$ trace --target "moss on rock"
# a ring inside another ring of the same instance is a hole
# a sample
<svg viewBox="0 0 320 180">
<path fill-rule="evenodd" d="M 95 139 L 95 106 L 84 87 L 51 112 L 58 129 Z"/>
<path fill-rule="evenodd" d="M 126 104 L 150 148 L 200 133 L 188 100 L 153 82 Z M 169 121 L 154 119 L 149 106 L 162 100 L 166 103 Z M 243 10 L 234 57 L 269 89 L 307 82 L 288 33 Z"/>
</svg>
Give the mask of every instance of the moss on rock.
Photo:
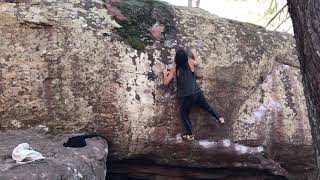
<svg viewBox="0 0 320 180">
<path fill-rule="evenodd" d="M 121 26 L 120 28 L 116 28 L 118 35 L 122 37 L 126 43 L 130 44 L 134 48 L 138 50 L 143 50 L 147 45 L 151 45 L 154 42 L 149 31 L 152 26 L 157 22 L 162 23 L 165 27 L 165 33 L 169 32 L 174 28 L 173 21 L 172 10 L 170 6 L 166 3 L 154 0 L 132 0 L 128 1 L 124 1 L 119 4 L 118 7 L 123 15 L 128 18 L 125 20 L 116 20 Z"/>
</svg>

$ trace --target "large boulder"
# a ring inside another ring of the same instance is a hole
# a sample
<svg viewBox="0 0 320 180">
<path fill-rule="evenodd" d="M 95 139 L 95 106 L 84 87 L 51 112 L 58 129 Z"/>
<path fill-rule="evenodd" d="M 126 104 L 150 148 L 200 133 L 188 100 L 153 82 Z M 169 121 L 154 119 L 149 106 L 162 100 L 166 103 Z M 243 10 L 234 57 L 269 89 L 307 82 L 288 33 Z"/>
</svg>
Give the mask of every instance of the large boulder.
<svg viewBox="0 0 320 180">
<path fill-rule="evenodd" d="M 53 136 L 47 133 L 48 128 L 39 126 L 39 127 L 23 130 L 15 130 L 4 132 L 0 132 L 0 180 L 10 180 L 14 179 L 19 180 L 34 180 L 45 179 L 52 180 L 56 179 L 73 180 L 87 179 L 98 180 L 105 180 L 107 170 L 106 165 L 108 150 L 108 146 L 105 139 L 98 137 L 86 139 L 86 146 L 77 148 L 65 147 L 62 144 L 68 140 L 67 139 L 79 134 L 62 134 Z M 35 150 L 41 153 L 46 159 L 30 162 L 16 163 L 16 161 L 12 159 L 11 154 L 14 148 L 20 143 L 27 143 Z"/>
<path fill-rule="evenodd" d="M 0 3 L 0 129 L 23 129 L 41 124 L 51 128 L 52 132 L 88 130 L 97 132 L 106 137 L 111 144 L 110 160 L 125 160 L 143 157 L 159 164 L 175 166 L 216 168 L 233 167 L 242 168 L 247 166 L 281 176 L 301 178 L 311 173 L 314 166 L 312 143 L 298 62 L 292 36 L 288 34 L 268 31 L 261 27 L 246 23 L 220 18 L 203 10 L 181 7 L 174 7 L 158 1 L 136 0 L 125 1 L 119 0 L 85 0 L 62 0 L 58 1 L 44 0 L 18 0 Z M 178 47 L 197 48 L 202 64 L 198 67 L 199 82 L 208 100 L 226 120 L 226 124 L 222 126 L 217 123 L 205 112 L 196 108 L 191 115 L 195 133 L 198 139 L 205 141 L 205 145 L 199 141 L 190 144 L 180 140 L 180 136 L 185 131 L 178 112 L 179 102 L 175 95 L 174 82 L 167 87 L 162 85 L 162 68 L 173 63 L 174 49 Z M 224 141 L 230 142 L 230 146 L 220 149 L 211 144 L 220 144 Z M 273 162 L 272 167 L 261 162 Z M 252 152 L 250 148 L 262 150 Z"/>
</svg>

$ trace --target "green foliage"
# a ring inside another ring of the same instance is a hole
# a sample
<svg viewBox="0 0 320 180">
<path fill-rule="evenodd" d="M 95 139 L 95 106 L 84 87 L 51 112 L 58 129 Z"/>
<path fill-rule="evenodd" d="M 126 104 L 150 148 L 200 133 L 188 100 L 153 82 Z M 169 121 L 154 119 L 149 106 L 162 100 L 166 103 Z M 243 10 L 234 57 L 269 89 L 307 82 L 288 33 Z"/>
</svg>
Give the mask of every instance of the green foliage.
<svg viewBox="0 0 320 180">
<path fill-rule="evenodd" d="M 119 8 L 124 16 L 128 18 L 127 20 L 116 20 L 122 26 L 116 29 L 117 33 L 123 38 L 125 42 L 129 44 L 134 48 L 138 50 L 142 50 L 148 45 L 150 45 L 154 42 L 150 35 L 149 29 L 155 24 L 158 19 L 154 17 L 157 13 L 162 15 L 163 20 L 164 21 L 160 22 L 166 26 L 165 33 L 171 26 L 168 19 L 171 13 L 169 12 L 168 5 L 162 2 L 155 0 L 131 0 L 129 1 L 123 1 Z"/>
<path fill-rule="evenodd" d="M 130 45 L 135 49 L 139 50 L 143 50 L 148 43 L 149 45 L 148 41 L 145 41 L 141 40 L 141 33 L 136 26 L 137 25 L 133 25 L 126 21 L 119 23 L 122 27 L 121 28 L 117 28 L 116 30 L 119 36 L 121 36 L 124 40 L 124 41 Z"/>
<path fill-rule="evenodd" d="M 280 4 L 276 1 L 278 0 L 271 0 L 271 2 L 268 8 L 265 12 L 265 14 L 264 12 L 265 16 L 272 15 L 276 13 L 277 13 L 278 8 L 278 4 Z"/>
<path fill-rule="evenodd" d="M 267 23 L 266 27 L 270 26 L 269 25 L 274 28 L 275 31 L 281 26 L 287 22 L 290 17 L 286 8 L 286 4 L 284 5 L 281 4 L 282 1 L 278 0 L 271 0 L 270 3 L 269 7 L 266 10 L 264 14 L 264 18 L 270 18 L 269 22 Z M 256 1 L 260 2 L 262 1 L 258 0 Z M 290 29 L 289 27 L 288 31 Z"/>
<path fill-rule="evenodd" d="M 144 50 L 146 45 L 145 46 L 145 42 L 140 40 L 139 38 L 132 36 L 134 37 L 129 37 L 128 39 L 128 43 L 135 49 L 136 49 L 140 51 Z"/>
</svg>

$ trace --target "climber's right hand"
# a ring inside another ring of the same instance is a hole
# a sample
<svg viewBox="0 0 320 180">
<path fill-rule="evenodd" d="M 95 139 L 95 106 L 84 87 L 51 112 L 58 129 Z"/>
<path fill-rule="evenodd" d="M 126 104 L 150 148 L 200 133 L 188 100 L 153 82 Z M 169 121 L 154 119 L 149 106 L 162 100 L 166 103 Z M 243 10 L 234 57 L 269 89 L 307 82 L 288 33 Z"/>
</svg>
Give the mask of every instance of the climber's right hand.
<svg viewBox="0 0 320 180">
<path fill-rule="evenodd" d="M 168 71 L 165 67 L 162 71 L 164 75 L 167 75 L 168 73 Z"/>
<path fill-rule="evenodd" d="M 225 122 L 224 118 L 222 117 L 220 118 L 219 119 L 219 120 L 221 123 L 222 124 L 226 123 Z"/>
</svg>

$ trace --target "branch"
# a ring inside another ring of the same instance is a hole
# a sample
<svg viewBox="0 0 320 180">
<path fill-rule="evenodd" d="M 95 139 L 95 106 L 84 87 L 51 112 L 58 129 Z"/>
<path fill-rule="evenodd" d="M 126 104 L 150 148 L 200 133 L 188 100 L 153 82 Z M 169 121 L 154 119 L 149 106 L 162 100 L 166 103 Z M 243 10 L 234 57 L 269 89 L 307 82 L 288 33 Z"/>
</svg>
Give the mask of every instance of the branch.
<svg viewBox="0 0 320 180">
<path fill-rule="evenodd" d="M 294 26 L 292 25 L 285 31 L 287 32 Z"/>
<path fill-rule="evenodd" d="M 284 9 L 287 5 L 286 3 L 275 15 L 271 18 L 265 27 L 265 28 L 269 26 L 273 21 Z"/>
<path fill-rule="evenodd" d="M 266 11 L 264 16 L 266 16 L 272 7 L 274 0 L 271 0 L 271 2 L 267 10 Z"/>
<path fill-rule="evenodd" d="M 291 17 L 289 16 L 284 20 L 276 27 L 274 31 L 275 31 L 285 22 Z"/>
</svg>

